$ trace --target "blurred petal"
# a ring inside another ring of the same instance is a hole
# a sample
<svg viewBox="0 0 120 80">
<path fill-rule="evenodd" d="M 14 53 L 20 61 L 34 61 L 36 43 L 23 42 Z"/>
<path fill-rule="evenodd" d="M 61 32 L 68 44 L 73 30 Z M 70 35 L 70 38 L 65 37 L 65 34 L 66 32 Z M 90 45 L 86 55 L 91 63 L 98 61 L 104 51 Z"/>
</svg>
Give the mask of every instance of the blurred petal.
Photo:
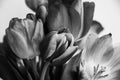
<svg viewBox="0 0 120 80">
<path fill-rule="evenodd" d="M 102 25 L 100 25 L 102 24 L 97 21 L 92 21 L 91 28 L 90 26 L 90 31 L 92 31 L 98 34 L 104 29 Z"/>
<path fill-rule="evenodd" d="M 108 48 L 108 47 L 112 46 L 112 41 L 111 34 L 106 34 L 108 35 L 105 35 L 96 40 L 92 47 L 91 47 L 89 52 L 88 50 L 88 52 L 91 57 L 95 57 L 95 60 L 94 58 L 95 62 L 100 63 L 101 60 L 105 52 Z"/>
<path fill-rule="evenodd" d="M 106 63 L 108 63 L 112 57 L 114 53 L 114 49 L 113 46 L 112 46 L 108 47 L 108 48 L 105 52 L 101 60 L 101 62 Z"/>
<path fill-rule="evenodd" d="M 110 66 L 111 73 L 116 71 L 120 70 L 120 46 L 116 46 L 114 49 L 114 53 L 110 60 L 109 59 L 108 66 Z"/>
<path fill-rule="evenodd" d="M 88 59 L 88 58 L 91 54 L 90 55 L 89 50 L 93 45 L 98 38 L 98 35 L 93 33 L 90 34 L 88 34 L 87 37 L 86 35 L 84 39 L 83 37 L 83 41 L 82 39 L 79 45 L 80 50 L 81 49 L 84 49 L 89 52 L 85 53 L 87 52 L 83 53 L 82 52 L 82 57 L 81 57 L 84 61 L 84 59 Z"/>
</svg>

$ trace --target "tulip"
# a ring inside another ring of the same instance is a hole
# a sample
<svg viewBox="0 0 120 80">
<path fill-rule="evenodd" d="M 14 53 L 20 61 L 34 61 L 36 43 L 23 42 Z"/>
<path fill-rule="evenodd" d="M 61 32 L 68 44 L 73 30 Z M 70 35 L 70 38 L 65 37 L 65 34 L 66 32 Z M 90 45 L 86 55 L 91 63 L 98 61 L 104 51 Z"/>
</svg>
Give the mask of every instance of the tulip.
<svg viewBox="0 0 120 80">
<path fill-rule="evenodd" d="M 34 17 L 34 16 L 29 14 L 29 15 L 26 16 L 29 18 L 21 19 L 15 18 L 10 21 L 9 29 L 8 27 L 6 30 L 6 34 L 10 47 L 14 53 L 14 54 L 20 58 L 25 59 L 31 59 L 40 54 L 39 47 L 39 45 L 42 39 L 44 34 L 43 32 L 43 28 L 42 21 L 40 19 L 36 21 Z"/>
<path fill-rule="evenodd" d="M 81 0 L 69 0 L 71 1 L 67 0 L 51 0 L 49 1 L 48 10 L 48 15 L 46 19 L 46 23 L 44 23 L 48 25 L 44 27 L 48 29 L 48 32 L 53 31 L 55 31 L 60 30 L 60 29 L 65 27 L 69 29 L 73 36 L 74 36 L 76 42 L 79 38 L 80 38 L 85 36 L 89 31 L 94 26 L 95 29 L 94 30 L 98 31 L 97 33 L 102 31 L 103 29 L 103 27 L 98 24 L 93 22 L 94 8 L 95 5 L 94 2 L 84 2 Z M 96 26 L 93 25 L 98 25 Z M 99 31 L 98 29 L 99 27 Z"/>
<path fill-rule="evenodd" d="M 120 51 L 120 46 L 114 46 L 112 45 L 112 41 L 111 34 L 108 34 L 103 36 L 99 38 L 98 36 L 94 34 L 90 34 L 87 38 L 86 42 L 85 47 L 81 55 L 81 60 L 79 69 L 81 74 L 84 74 L 82 75 L 83 79 L 81 80 L 119 80 L 119 76 L 120 64 L 119 65 L 120 60 L 119 49 Z"/>
<path fill-rule="evenodd" d="M 65 30 L 62 31 L 64 32 L 60 31 L 53 31 L 48 34 L 43 40 L 41 43 L 41 48 L 40 46 L 41 52 L 41 58 L 49 61 L 53 61 L 51 62 L 55 65 L 59 64 L 57 65 L 64 64 L 69 58 L 70 60 L 70 58 L 77 50 L 77 46 L 72 45 L 74 44 L 74 38 L 71 33 L 67 33 L 63 31 L 67 31 Z"/>
</svg>

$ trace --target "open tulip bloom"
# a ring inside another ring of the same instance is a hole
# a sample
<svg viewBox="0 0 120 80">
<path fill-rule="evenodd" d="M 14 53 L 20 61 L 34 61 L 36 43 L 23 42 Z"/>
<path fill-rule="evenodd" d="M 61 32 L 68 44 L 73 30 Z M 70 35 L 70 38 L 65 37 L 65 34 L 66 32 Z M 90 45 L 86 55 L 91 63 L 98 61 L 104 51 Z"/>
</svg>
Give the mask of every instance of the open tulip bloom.
<svg viewBox="0 0 120 80">
<path fill-rule="evenodd" d="M 84 2 L 81 0 L 25 0 L 26 4 L 35 14 L 28 13 L 25 19 L 14 18 L 10 21 L 9 26 L 6 30 L 6 35 L 5 35 L 2 43 L 0 43 L 0 80 L 56 80 L 120 80 L 120 55 L 119 50 L 120 52 L 120 46 L 114 46 L 112 43 L 112 35 L 111 33 L 100 37 L 99 34 L 103 29 L 102 25 L 98 22 L 94 20 L 93 19 L 95 3 L 93 2 Z"/>
</svg>

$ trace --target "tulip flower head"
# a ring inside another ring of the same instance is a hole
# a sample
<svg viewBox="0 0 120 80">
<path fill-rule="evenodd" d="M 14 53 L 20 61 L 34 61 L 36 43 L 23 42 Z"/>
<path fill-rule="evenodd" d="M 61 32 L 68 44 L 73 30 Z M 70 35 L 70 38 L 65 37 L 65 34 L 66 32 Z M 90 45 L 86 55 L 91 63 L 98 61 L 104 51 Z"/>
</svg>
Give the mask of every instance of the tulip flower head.
<svg viewBox="0 0 120 80">
<path fill-rule="evenodd" d="M 64 63 L 69 59 L 71 58 L 69 57 L 73 57 L 72 56 L 77 50 L 77 46 L 74 46 L 74 38 L 71 33 L 66 32 L 66 31 L 67 30 L 63 29 L 60 31 L 53 31 L 51 32 L 44 38 L 42 43 L 41 44 L 41 48 L 40 46 L 41 50 L 41 54 L 42 58 L 48 60 L 52 60 L 52 63 L 56 65 L 56 64 L 60 64 Z"/>
<path fill-rule="evenodd" d="M 85 47 L 83 52 L 81 56 L 80 72 L 83 74 L 83 79 L 81 80 L 118 80 L 120 79 L 119 74 L 120 66 L 119 61 L 120 63 L 120 58 L 119 51 L 120 47 L 116 47 L 114 48 L 112 44 L 112 41 L 111 34 L 106 35 L 99 38 L 95 35 L 94 34 L 90 34 L 87 39 L 86 42 L 86 47 Z"/>
<path fill-rule="evenodd" d="M 43 36 L 43 27 L 42 22 L 43 21 L 39 20 L 35 22 L 34 20 L 27 18 L 22 20 L 22 19 L 15 18 L 11 20 L 10 23 L 9 27 L 6 31 L 8 42 L 10 46 L 10 47 L 15 54 L 16 55 L 20 58 L 25 58 L 30 59 L 40 54 L 39 49 L 39 44 Z"/>
</svg>

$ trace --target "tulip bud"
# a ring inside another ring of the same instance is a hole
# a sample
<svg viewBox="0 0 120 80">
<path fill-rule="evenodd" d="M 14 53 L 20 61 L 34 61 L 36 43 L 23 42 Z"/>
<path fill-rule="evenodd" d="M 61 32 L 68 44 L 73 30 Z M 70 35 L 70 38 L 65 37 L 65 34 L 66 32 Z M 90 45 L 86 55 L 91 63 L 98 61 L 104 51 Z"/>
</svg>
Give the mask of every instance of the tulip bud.
<svg viewBox="0 0 120 80">
<path fill-rule="evenodd" d="M 40 42 L 43 37 L 44 33 L 43 32 L 43 26 L 41 20 L 39 20 L 36 22 L 30 19 L 23 19 L 23 20 L 21 19 L 15 18 L 11 20 L 10 23 L 9 27 L 6 31 L 6 33 L 9 45 L 10 45 L 10 47 L 14 53 L 14 54 L 20 58 L 25 58 L 29 59 L 33 58 L 41 53 L 39 51 L 39 46 Z"/>
<path fill-rule="evenodd" d="M 41 57 L 45 60 L 51 61 L 53 64 L 54 65 L 59 65 L 59 63 L 61 64 L 65 63 L 68 59 L 71 59 L 69 58 L 73 56 L 72 55 L 76 52 L 77 48 L 77 46 L 73 46 L 74 42 L 74 38 L 71 33 L 63 33 L 65 32 L 61 33 L 60 33 L 56 31 L 53 31 L 47 35 L 43 40 L 43 41 L 40 46 L 41 50 Z"/>
</svg>

